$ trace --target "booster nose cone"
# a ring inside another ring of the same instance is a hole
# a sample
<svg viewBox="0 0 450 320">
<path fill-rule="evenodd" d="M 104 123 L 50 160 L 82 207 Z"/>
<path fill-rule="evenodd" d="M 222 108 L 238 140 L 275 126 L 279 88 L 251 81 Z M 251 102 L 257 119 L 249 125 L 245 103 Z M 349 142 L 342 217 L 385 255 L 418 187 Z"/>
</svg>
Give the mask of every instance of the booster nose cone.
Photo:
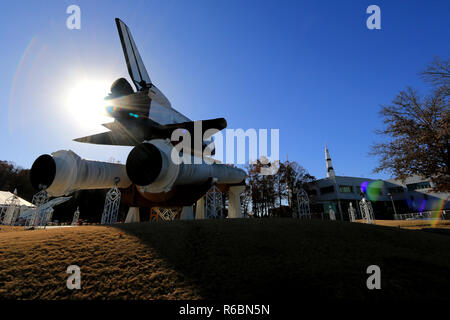
<svg viewBox="0 0 450 320">
<path fill-rule="evenodd" d="M 44 189 L 50 186 L 53 182 L 55 178 L 56 172 L 56 165 L 55 161 L 52 156 L 48 155 L 49 154 L 44 154 L 37 158 L 34 162 L 31 168 L 30 173 L 30 180 L 33 187 L 38 190 Z"/>
<path fill-rule="evenodd" d="M 155 181 L 161 172 L 163 165 L 163 161 L 161 153 L 157 147 L 150 143 L 141 143 L 132 149 L 127 158 L 126 165 L 126 171 L 128 176 L 133 183 L 139 186 L 145 186 L 150 184 Z"/>
</svg>

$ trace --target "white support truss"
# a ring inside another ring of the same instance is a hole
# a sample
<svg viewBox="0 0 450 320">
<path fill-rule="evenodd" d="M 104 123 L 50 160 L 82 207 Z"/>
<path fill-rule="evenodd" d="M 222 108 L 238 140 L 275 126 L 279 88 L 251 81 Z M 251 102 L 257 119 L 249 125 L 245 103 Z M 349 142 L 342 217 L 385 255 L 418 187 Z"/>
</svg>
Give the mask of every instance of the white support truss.
<svg viewBox="0 0 450 320">
<path fill-rule="evenodd" d="M 364 222 L 368 224 L 372 224 L 375 223 L 375 218 L 371 202 L 369 201 L 368 201 L 364 196 L 360 202 L 360 205 L 361 213 L 363 221 Z"/>
<path fill-rule="evenodd" d="M 14 225 L 20 213 L 20 201 L 17 195 L 17 191 L 15 190 L 14 189 L 14 193 L 12 196 L 5 200 L 5 206 L 1 209 L 0 214 L 0 224 L 7 225 Z"/>
<path fill-rule="evenodd" d="M 356 220 L 356 209 L 354 208 L 353 207 L 351 202 L 350 202 L 348 210 L 349 217 L 349 221 L 351 222 L 355 222 Z"/>
<path fill-rule="evenodd" d="M 44 226 L 45 226 L 51 221 L 53 216 L 54 210 L 53 208 L 48 208 L 45 212 L 45 218 L 44 216 L 45 221 L 44 219 L 45 223 Z"/>
<path fill-rule="evenodd" d="M 26 225 L 29 226 L 36 226 L 45 227 L 49 221 L 48 218 L 52 219 L 51 218 L 53 213 L 53 209 L 51 207 L 46 209 L 43 208 L 43 205 L 48 202 L 49 198 L 46 190 L 41 190 L 32 197 L 32 202 L 35 206 L 34 212 L 29 220 L 28 218 Z"/>
<path fill-rule="evenodd" d="M 206 219 L 217 218 L 222 218 L 223 216 L 222 197 L 222 193 L 215 185 L 206 193 L 205 198 L 205 217 Z"/>
<path fill-rule="evenodd" d="M 74 226 L 78 225 L 79 216 L 80 214 L 79 208 L 78 206 L 75 212 L 74 211 L 73 219 L 71 225 Z"/>
<path fill-rule="evenodd" d="M 118 215 L 120 203 L 121 193 L 119 189 L 115 186 L 108 191 L 106 195 L 104 209 L 101 220 L 101 224 L 112 224 L 117 222 Z"/>
<path fill-rule="evenodd" d="M 293 217 L 296 218 L 304 218 L 311 219 L 310 207 L 309 202 L 309 198 L 306 192 L 302 187 L 297 193 L 297 212 L 293 211 Z"/>
<path fill-rule="evenodd" d="M 152 207 L 151 210 L 151 217 L 152 215 L 156 215 L 161 219 L 167 221 L 171 221 L 176 219 L 179 218 L 182 210 L 182 207 Z"/>
<path fill-rule="evenodd" d="M 335 212 L 332 207 L 333 206 L 329 205 L 329 216 L 330 220 L 334 220 L 332 221 L 336 220 Z"/>
</svg>

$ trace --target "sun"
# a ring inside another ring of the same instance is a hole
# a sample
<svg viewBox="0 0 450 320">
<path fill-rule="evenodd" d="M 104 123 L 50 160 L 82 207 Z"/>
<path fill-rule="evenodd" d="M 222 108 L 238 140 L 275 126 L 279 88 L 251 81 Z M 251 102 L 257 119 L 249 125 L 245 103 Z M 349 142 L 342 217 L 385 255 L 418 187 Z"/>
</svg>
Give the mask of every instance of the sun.
<svg viewBox="0 0 450 320">
<path fill-rule="evenodd" d="M 67 107 L 75 121 L 84 127 L 92 127 L 106 122 L 110 122 L 111 118 L 106 116 L 105 109 L 107 103 L 103 98 L 108 95 L 110 83 L 106 81 L 92 80 L 85 80 L 73 85 L 68 91 L 66 102 Z"/>
</svg>

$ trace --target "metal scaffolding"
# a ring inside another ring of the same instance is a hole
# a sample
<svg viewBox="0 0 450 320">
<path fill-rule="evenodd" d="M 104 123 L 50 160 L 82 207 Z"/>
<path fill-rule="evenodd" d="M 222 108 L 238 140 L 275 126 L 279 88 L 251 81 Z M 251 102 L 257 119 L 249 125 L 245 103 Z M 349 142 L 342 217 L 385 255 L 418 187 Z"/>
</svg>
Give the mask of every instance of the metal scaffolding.
<svg viewBox="0 0 450 320">
<path fill-rule="evenodd" d="M 297 191 L 297 212 L 293 211 L 293 217 L 296 218 L 306 218 L 311 219 L 310 207 L 309 203 L 309 198 L 306 192 L 302 187 L 301 189 Z"/>
<path fill-rule="evenodd" d="M 74 211 L 73 219 L 71 225 L 74 226 L 78 225 L 79 216 L 80 214 L 79 208 L 78 206 L 75 212 Z"/>
<path fill-rule="evenodd" d="M 161 219 L 167 221 L 173 221 L 171 220 L 179 219 L 182 209 L 182 207 L 152 207 L 150 211 L 150 220 L 157 220 Z"/>
<path fill-rule="evenodd" d="M 372 224 L 375 223 L 375 218 L 371 202 L 369 201 L 364 197 L 363 197 L 359 204 L 360 204 L 361 213 L 363 221 L 364 222 L 368 224 Z"/>
<path fill-rule="evenodd" d="M 112 188 L 108 191 L 106 195 L 104 209 L 101 220 L 101 224 L 112 224 L 117 222 L 118 215 L 120 203 L 121 193 L 116 184 L 116 186 Z"/>
<path fill-rule="evenodd" d="M 14 225 L 20 213 L 20 201 L 17 195 L 17 191 L 15 188 L 13 195 L 7 199 L 5 201 L 5 205 L 0 212 L 0 224 L 7 225 Z"/>
<path fill-rule="evenodd" d="M 211 189 L 206 193 L 205 198 L 205 217 L 206 219 L 217 218 L 222 218 L 223 216 L 222 196 L 222 192 L 215 185 L 211 187 Z"/>
<path fill-rule="evenodd" d="M 333 206 L 329 205 L 329 216 L 330 220 L 334 220 L 332 221 L 336 220 L 335 212 L 332 207 Z"/>
<path fill-rule="evenodd" d="M 48 219 L 52 217 L 53 212 L 53 208 L 43 208 L 44 204 L 48 202 L 49 198 L 46 190 L 41 190 L 32 197 L 32 202 L 35 206 L 34 212 L 31 216 L 31 218 L 27 220 L 26 225 L 29 226 L 38 226 L 45 227 L 49 221 Z"/>
<path fill-rule="evenodd" d="M 348 210 L 349 218 L 350 222 L 355 222 L 356 220 L 356 212 L 355 207 L 354 209 L 351 202 L 350 202 Z"/>
</svg>

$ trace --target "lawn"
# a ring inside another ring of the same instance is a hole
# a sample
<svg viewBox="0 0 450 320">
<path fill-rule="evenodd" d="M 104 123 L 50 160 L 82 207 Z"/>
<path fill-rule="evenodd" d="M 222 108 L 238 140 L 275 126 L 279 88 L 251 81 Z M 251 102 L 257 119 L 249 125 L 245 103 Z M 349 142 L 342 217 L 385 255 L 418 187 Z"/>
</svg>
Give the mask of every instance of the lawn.
<svg viewBox="0 0 450 320">
<path fill-rule="evenodd" d="M 10 232 L 0 232 L 0 298 L 21 299 L 216 299 L 257 299 L 268 301 L 275 299 L 298 299 L 303 296 L 314 300 L 327 299 L 354 299 L 358 300 L 377 299 L 420 299 L 435 300 L 450 298 L 450 236 L 414 230 L 336 221 L 311 221 L 288 219 L 227 219 L 217 220 L 183 221 L 124 224 Z M 66 267 L 73 264 L 81 268 L 82 290 L 66 289 Z M 381 290 L 368 290 L 366 286 L 366 270 L 369 265 L 378 265 L 381 269 Z"/>
</svg>

